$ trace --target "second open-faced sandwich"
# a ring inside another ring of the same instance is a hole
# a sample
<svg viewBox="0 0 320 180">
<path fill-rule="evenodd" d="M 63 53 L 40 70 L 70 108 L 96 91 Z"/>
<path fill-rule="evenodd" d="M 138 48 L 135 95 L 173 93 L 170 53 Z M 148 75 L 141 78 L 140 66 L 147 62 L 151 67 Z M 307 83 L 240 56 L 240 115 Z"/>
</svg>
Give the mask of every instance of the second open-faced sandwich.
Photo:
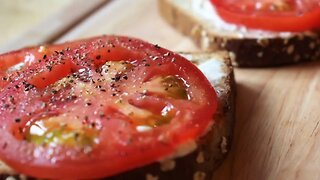
<svg viewBox="0 0 320 180">
<path fill-rule="evenodd" d="M 233 64 L 240 66 L 262 67 L 289 64 L 320 59 L 320 5 L 319 0 L 261 0 L 255 1 L 239 0 L 158 0 L 161 13 L 166 20 L 174 27 L 186 35 L 190 36 L 202 50 L 209 51 L 220 49 L 228 50 L 233 57 Z"/>
</svg>

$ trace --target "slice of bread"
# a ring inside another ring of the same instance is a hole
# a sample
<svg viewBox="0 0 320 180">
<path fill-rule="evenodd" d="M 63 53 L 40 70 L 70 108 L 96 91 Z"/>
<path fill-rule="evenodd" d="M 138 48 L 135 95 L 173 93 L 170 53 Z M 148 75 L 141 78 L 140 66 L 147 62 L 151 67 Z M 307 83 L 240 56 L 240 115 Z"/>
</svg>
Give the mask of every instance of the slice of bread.
<svg viewBox="0 0 320 180">
<path fill-rule="evenodd" d="M 218 16 L 213 6 L 211 5 L 210 0 L 158 0 L 161 15 L 174 27 L 184 34 L 192 38 L 195 43 L 203 50 L 208 51 L 221 50 L 221 49 L 229 51 L 233 59 L 233 64 L 244 67 L 257 67 L 272 66 L 295 63 L 305 61 L 320 60 L 320 31 L 311 31 L 299 33 L 281 32 L 275 32 L 259 30 L 248 29 L 242 26 L 238 26 L 233 24 L 227 23 Z"/>
<path fill-rule="evenodd" d="M 230 58 L 226 52 L 218 52 L 214 54 L 206 53 L 179 53 L 184 57 L 196 64 L 212 84 L 217 92 L 218 98 L 218 109 L 214 117 L 215 123 L 210 131 L 201 139 L 197 143 L 197 148 L 190 154 L 174 159 L 170 159 L 143 167 L 109 178 L 117 180 L 122 179 L 156 180 L 179 179 L 190 180 L 194 179 L 198 180 L 211 179 L 214 170 L 222 161 L 229 150 L 231 141 L 234 120 L 235 102 L 235 82 Z M 5 179 L 9 177 L 17 179 L 26 179 L 26 177 L 17 174 L 3 163 L 0 163 L 0 179 Z M 74 177 L 78 179 L 82 177 Z"/>
</svg>

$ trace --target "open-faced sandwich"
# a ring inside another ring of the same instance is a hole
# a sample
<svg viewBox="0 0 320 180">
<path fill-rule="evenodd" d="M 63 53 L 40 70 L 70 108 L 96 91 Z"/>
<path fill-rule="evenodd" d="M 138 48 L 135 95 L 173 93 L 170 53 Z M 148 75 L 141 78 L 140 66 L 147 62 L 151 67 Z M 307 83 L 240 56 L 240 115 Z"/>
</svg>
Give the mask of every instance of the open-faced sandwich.
<svg viewBox="0 0 320 180">
<path fill-rule="evenodd" d="M 208 54 L 196 54 L 184 53 L 180 55 L 155 45 L 133 38 L 114 36 L 104 36 L 60 44 L 28 48 L 0 55 L 0 158 L 2 162 L 0 169 L 1 179 L 8 177 L 19 179 L 29 178 L 50 179 L 94 179 L 99 178 L 122 179 L 192 179 L 210 179 L 214 169 L 222 160 L 229 148 L 234 116 L 234 80 L 230 59 L 226 53 Z"/>
<path fill-rule="evenodd" d="M 269 66 L 273 66 L 320 59 L 320 4 L 319 0 L 259 0 L 255 1 L 241 0 L 159 0 L 159 5 L 161 13 L 168 22 L 180 31 L 189 36 L 204 50 L 212 51 L 218 49 L 228 50 L 233 57 L 233 64 L 240 66 L 252 66 L 256 67 Z"/>
</svg>

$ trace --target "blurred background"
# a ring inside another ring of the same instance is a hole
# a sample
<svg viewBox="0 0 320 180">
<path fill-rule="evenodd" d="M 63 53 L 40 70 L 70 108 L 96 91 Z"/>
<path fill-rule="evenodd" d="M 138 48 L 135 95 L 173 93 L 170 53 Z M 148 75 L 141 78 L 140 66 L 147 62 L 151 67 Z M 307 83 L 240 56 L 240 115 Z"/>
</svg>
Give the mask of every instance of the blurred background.
<svg viewBox="0 0 320 180">
<path fill-rule="evenodd" d="M 45 43 L 56 43 L 106 34 L 117 34 L 137 37 L 163 46 L 172 50 L 182 51 L 183 50 L 192 50 L 197 49 L 189 38 L 185 38 L 173 28 L 170 27 L 159 15 L 156 0 L 61 0 L 0 0 L 0 54 L 28 46 L 33 46 Z M 168 34 L 174 35 L 175 38 L 168 36 Z"/>
<path fill-rule="evenodd" d="M 72 29 L 95 13 L 99 11 L 107 2 L 111 2 L 111 0 L 0 0 L 0 53 L 2 53 L 18 49 L 28 46 L 32 46 L 47 43 L 52 43 L 54 42 Z"/>
<path fill-rule="evenodd" d="M 60 10 L 69 5 L 75 0 L 0 0 L 0 46 L 4 46 L 8 42 L 14 39 L 42 21 L 43 20 L 51 15 L 56 13 Z"/>
</svg>

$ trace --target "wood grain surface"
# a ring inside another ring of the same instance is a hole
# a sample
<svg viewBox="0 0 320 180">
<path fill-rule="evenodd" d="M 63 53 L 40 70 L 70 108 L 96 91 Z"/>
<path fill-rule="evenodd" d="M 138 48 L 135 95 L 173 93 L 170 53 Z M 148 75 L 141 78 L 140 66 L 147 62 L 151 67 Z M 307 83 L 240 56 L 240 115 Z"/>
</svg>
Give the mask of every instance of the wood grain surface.
<svg viewBox="0 0 320 180">
<path fill-rule="evenodd" d="M 0 47 L 0 52 L 4 52 L 17 49 L 22 47 L 35 45 L 43 43 L 49 43 L 57 38 L 62 35 L 75 25 L 83 20 L 87 17 L 94 11 L 98 10 L 98 8 L 104 4 L 110 1 L 108 0 L 73 0 L 68 4 L 63 6 L 61 5 L 60 9 L 49 13 L 48 17 L 41 20 L 41 22 L 31 27 L 27 31 L 23 31 L 12 40 L 7 43 L 2 47 Z M 46 8 L 50 9 L 50 3 L 48 3 L 48 7 L 44 7 L 32 8 L 35 10 L 42 8 Z M 27 21 L 31 22 L 32 18 L 21 18 Z M 41 16 L 41 12 L 36 15 Z M 21 4 L 27 4 L 26 2 Z"/>
<path fill-rule="evenodd" d="M 95 36 L 105 34 L 114 34 L 132 36 L 140 38 L 164 46 L 173 50 L 193 50 L 196 48 L 189 39 L 184 37 L 169 26 L 167 24 L 159 15 L 155 0 L 147 1 L 149 0 L 137 0 L 133 1 L 127 0 L 116 0 L 102 8 L 70 31 L 57 40 L 57 42 L 62 42 L 70 40 Z"/>
<path fill-rule="evenodd" d="M 56 13 L 60 10 L 69 5 L 73 0 L 51 0 L 47 1 L 41 0 L 0 0 L 0 30 L 1 34 L 0 39 L 0 46 L 3 46 L 10 42 L 18 36 L 24 33 L 26 30 L 31 29 L 42 21 L 47 18 L 51 15 Z"/>
<path fill-rule="evenodd" d="M 312 180 L 320 179 L 320 65 L 320 61 L 291 66 L 259 69 L 234 69 L 237 83 L 237 102 L 236 123 L 232 147 L 227 158 L 215 173 L 214 179 L 238 180 L 291 179 Z M 173 50 L 184 51 L 199 51 L 188 38 L 178 33 L 160 17 L 155 0 L 116 0 L 106 5 L 59 38 L 57 42 L 105 34 L 117 34 L 135 36 Z"/>
</svg>

